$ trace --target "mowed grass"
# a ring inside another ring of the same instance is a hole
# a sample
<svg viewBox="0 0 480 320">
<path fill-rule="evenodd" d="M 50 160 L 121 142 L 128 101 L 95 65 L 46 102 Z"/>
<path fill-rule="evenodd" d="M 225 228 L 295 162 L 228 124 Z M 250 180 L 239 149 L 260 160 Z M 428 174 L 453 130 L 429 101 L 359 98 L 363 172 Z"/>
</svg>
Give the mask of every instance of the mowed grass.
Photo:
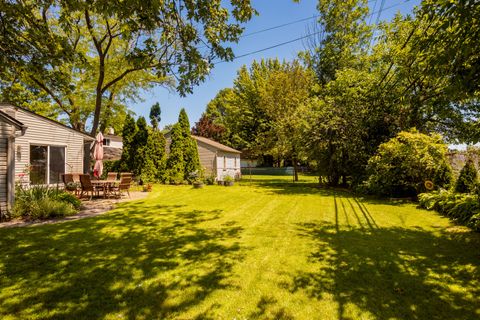
<svg viewBox="0 0 480 320">
<path fill-rule="evenodd" d="M 0 230 L 0 319 L 9 319 L 478 319 L 480 315 L 480 234 L 473 233 L 432 212 L 417 209 L 415 204 L 358 198 L 347 192 L 322 189 L 314 187 L 315 178 L 303 177 L 301 183 L 292 184 L 289 177 L 255 177 L 250 183 L 248 175 L 243 182 L 232 187 L 207 186 L 203 189 L 193 189 L 189 186 L 157 186 L 147 199 L 124 204 L 112 211 L 101 216 L 57 224 Z"/>
</svg>

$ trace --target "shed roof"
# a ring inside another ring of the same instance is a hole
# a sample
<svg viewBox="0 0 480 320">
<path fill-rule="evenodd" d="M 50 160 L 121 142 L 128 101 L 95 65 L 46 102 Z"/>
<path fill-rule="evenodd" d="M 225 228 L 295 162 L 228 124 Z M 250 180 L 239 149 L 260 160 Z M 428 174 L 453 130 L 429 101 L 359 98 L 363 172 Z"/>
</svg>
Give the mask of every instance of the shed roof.
<svg viewBox="0 0 480 320">
<path fill-rule="evenodd" d="M 202 142 L 211 146 L 219 150 L 226 152 L 241 154 L 241 151 L 239 151 L 215 141 L 204 137 L 196 136 L 192 135 L 192 139 L 193 138 L 198 141 Z"/>
<path fill-rule="evenodd" d="M 35 116 L 59 126 L 64 127 L 62 128 L 68 129 L 84 136 L 87 140 L 91 141 L 96 140 L 91 135 L 68 126 L 55 120 L 46 117 L 24 108 L 16 106 L 10 103 L 8 103 L 2 102 L 4 103 L 0 103 L 0 108 L 3 107 L 12 107 Z"/>
</svg>

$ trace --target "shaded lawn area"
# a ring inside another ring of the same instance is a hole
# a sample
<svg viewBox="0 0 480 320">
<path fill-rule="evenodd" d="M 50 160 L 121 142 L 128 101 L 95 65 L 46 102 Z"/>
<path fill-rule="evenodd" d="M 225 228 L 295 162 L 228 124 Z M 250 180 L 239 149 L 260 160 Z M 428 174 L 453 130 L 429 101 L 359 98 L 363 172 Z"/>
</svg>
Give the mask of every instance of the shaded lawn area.
<svg viewBox="0 0 480 320">
<path fill-rule="evenodd" d="M 116 209 L 101 216 L 57 224 L 22 228 L 0 229 L 0 318 L 5 319 L 478 319 L 480 315 L 480 236 L 465 228 L 453 226 L 449 220 L 431 212 L 417 209 L 414 204 L 362 199 L 345 192 L 313 188 L 315 178 L 302 177 L 302 183 L 290 184 L 290 177 L 263 177 L 245 181 L 233 187 L 208 186 L 203 189 L 193 189 L 188 186 L 157 186 L 148 199 L 122 204 Z"/>
</svg>

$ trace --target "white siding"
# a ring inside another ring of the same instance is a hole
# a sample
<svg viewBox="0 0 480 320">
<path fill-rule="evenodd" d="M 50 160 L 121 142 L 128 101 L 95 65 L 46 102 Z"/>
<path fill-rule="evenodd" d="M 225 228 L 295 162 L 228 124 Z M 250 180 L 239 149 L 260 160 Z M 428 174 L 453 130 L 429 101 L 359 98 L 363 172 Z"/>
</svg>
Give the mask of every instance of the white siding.
<svg viewBox="0 0 480 320">
<path fill-rule="evenodd" d="M 25 172 L 30 164 L 30 144 L 39 145 L 66 146 L 66 173 L 83 173 L 84 137 L 83 135 L 70 129 L 66 128 L 59 124 L 55 124 L 50 121 L 20 109 L 16 110 L 15 118 L 28 127 L 25 135 L 15 139 L 15 176 L 18 181 L 20 179 L 19 175 Z M 24 180 L 29 181 L 28 175 Z"/>
<path fill-rule="evenodd" d="M 238 179 L 241 177 L 240 162 L 240 156 L 239 154 L 223 152 L 218 150 L 217 157 L 217 180 L 223 180 L 227 175 Z"/>
<path fill-rule="evenodd" d="M 115 148 L 122 149 L 123 147 L 123 142 L 119 141 L 114 141 L 110 140 L 110 144 L 109 146 L 113 148 Z"/>
</svg>

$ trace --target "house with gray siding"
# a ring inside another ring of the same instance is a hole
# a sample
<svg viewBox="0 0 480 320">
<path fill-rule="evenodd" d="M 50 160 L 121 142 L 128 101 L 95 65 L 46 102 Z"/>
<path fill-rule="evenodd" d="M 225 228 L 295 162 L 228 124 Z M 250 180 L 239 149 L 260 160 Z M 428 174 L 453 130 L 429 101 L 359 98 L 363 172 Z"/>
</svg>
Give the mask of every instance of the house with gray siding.
<svg viewBox="0 0 480 320">
<path fill-rule="evenodd" d="M 27 128 L 24 124 L 20 122 L 6 113 L 0 111 L 0 220 L 8 209 L 13 200 L 15 184 L 15 167 L 14 154 L 15 150 L 14 145 L 15 138 L 24 135 Z"/>
<path fill-rule="evenodd" d="M 87 169 L 84 164 L 90 156 L 88 151 L 94 138 L 86 134 L 71 128 L 61 123 L 34 113 L 28 110 L 8 104 L 0 104 L 0 113 L 5 116 L 0 117 L 2 129 L 0 145 L 0 162 L 7 158 L 6 167 L 1 171 L 0 181 L 3 187 L 4 180 L 11 190 L 7 190 L 7 201 L 2 204 L 7 206 L 12 204 L 14 195 L 14 187 L 15 182 L 25 185 L 39 184 L 44 185 L 54 185 L 62 182 L 61 175 L 65 173 L 84 173 Z M 7 123 L 9 119 L 11 123 Z"/>
</svg>

